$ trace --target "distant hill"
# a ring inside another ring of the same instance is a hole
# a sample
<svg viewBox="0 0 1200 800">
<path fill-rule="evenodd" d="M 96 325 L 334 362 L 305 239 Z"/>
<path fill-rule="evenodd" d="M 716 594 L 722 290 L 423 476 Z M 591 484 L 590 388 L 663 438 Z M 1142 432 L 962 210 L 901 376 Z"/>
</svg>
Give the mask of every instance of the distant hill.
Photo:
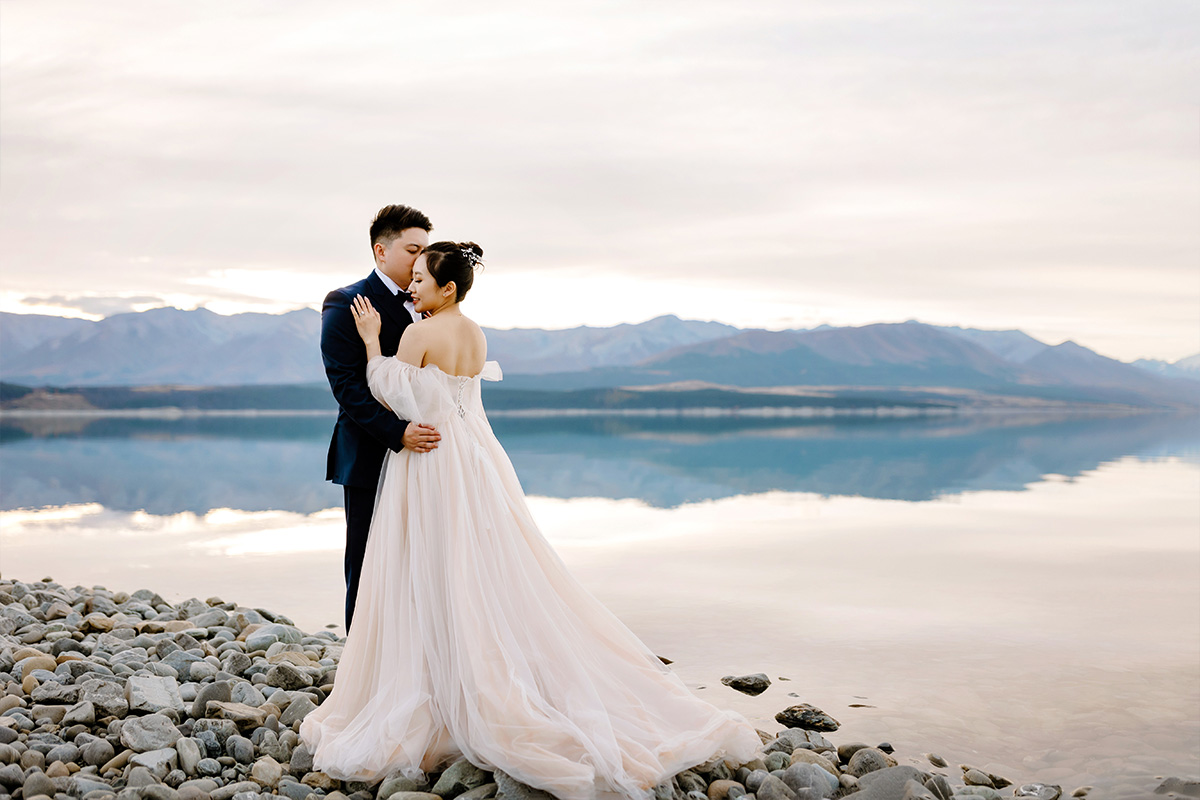
<svg viewBox="0 0 1200 800">
<path fill-rule="evenodd" d="M 536 393 L 695 383 L 717 388 L 821 387 L 902 389 L 936 388 L 1056 401 L 1161 406 L 1200 406 L 1200 355 L 1171 364 L 1155 362 L 1122 363 L 1069 341 L 1052 347 L 1018 330 L 991 331 L 927 325 L 919 322 L 786 331 L 744 330 L 714 322 L 687 321 L 668 315 L 639 324 L 601 328 L 488 330 L 489 358 L 500 361 L 507 373 L 503 388 Z M 25 386 L 80 387 L 197 386 L 202 387 L 323 385 L 325 380 L 319 354 L 320 316 L 308 308 L 280 315 L 252 314 L 221 316 L 206 310 L 160 309 L 117 315 L 95 322 L 31 315 L 0 314 L 0 380 Z M 37 402 L 65 402 L 65 398 L 38 395 Z"/>
</svg>

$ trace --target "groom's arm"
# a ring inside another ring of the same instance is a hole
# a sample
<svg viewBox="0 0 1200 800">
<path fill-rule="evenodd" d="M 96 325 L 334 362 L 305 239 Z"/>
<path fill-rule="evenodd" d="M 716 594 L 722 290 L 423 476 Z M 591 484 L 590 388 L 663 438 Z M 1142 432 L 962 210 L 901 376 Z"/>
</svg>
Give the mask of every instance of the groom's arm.
<svg viewBox="0 0 1200 800">
<path fill-rule="evenodd" d="M 403 437 L 410 422 L 400 419 L 376 400 L 371 393 L 366 381 L 366 367 L 365 348 L 357 332 L 350 308 L 350 298 L 335 290 L 326 297 L 322 311 L 321 351 L 326 373 L 333 395 L 341 407 L 353 421 L 390 449 L 397 452 L 404 448 Z"/>
</svg>

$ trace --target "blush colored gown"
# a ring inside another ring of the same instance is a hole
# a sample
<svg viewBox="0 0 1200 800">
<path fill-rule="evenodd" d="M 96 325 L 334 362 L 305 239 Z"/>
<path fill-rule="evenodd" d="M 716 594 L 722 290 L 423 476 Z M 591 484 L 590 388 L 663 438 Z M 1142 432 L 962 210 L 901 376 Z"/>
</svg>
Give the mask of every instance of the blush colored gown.
<svg viewBox="0 0 1200 800">
<path fill-rule="evenodd" d="M 684 769 L 720 756 L 741 764 L 755 757 L 762 743 L 753 727 L 736 712 L 721 710 L 696 696 L 623 624 L 574 578 L 535 525 L 511 462 L 491 430 L 480 399 L 480 380 L 501 378 L 497 363 L 489 362 L 480 376 L 462 377 L 380 356 L 367 363 L 368 382 L 374 396 L 403 418 L 435 425 L 442 437 L 432 453 L 389 452 L 380 481 L 356 607 L 332 694 L 302 722 L 301 736 L 314 755 L 314 767 L 342 780 L 376 781 L 395 771 L 417 779 L 461 755 L 483 769 L 504 771 L 520 781 L 566 800 L 591 800 L 600 793 L 647 799 L 652 787 Z"/>
</svg>

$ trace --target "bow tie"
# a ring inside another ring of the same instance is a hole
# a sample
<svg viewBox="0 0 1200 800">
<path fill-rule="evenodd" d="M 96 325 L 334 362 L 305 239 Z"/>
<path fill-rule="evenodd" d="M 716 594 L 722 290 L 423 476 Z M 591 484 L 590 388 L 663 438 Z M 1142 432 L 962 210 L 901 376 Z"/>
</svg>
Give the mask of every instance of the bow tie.
<svg viewBox="0 0 1200 800">
<path fill-rule="evenodd" d="M 412 298 L 410 293 L 403 290 L 399 290 L 396 296 L 396 300 L 402 304 L 407 302 L 411 302 Z"/>
</svg>

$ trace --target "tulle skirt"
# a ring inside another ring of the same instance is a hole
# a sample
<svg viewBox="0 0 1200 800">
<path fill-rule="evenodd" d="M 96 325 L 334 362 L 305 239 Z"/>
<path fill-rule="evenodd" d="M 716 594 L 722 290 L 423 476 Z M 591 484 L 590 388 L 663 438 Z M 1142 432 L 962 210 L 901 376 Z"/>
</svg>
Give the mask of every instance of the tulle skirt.
<svg viewBox="0 0 1200 800">
<path fill-rule="evenodd" d="M 461 755 L 485 770 L 501 769 L 522 782 L 568 800 L 593 800 L 598 792 L 645 798 L 654 786 L 682 770 L 720 756 L 741 764 L 755 757 L 761 743 L 755 730 L 740 714 L 719 709 L 695 696 L 633 633 L 573 578 L 533 521 L 512 465 L 482 415 L 469 414 L 440 423 L 441 445 L 429 454 L 389 453 L 380 482 L 354 616 L 331 696 L 302 722 L 301 737 L 314 754 L 314 767 L 342 780 L 376 781 L 396 771 L 418 779 Z"/>
</svg>

